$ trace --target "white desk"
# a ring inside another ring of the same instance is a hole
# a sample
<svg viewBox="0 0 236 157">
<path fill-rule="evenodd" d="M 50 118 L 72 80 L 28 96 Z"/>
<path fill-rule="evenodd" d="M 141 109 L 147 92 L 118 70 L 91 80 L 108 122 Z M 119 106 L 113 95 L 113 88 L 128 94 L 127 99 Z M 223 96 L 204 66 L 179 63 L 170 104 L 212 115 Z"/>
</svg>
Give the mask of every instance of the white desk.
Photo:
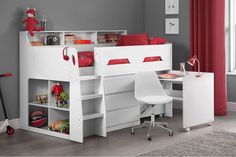
<svg viewBox="0 0 236 157">
<path fill-rule="evenodd" d="M 180 77 L 175 79 L 159 79 L 163 82 L 164 87 L 169 95 L 178 100 L 183 100 L 183 127 L 186 131 L 190 131 L 190 127 L 191 127 L 202 124 L 208 124 L 212 125 L 212 123 L 214 120 L 214 74 L 212 73 L 202 73 L 202 77 L 196 77 L 197 72 L 187 72 L 187 73 L 184 77 Z M 172 85 L 173 84 L 183 84 L 183 91 L 177 91 L 173 90 Z M 178 73 L 178 71 L 172 71 L 169 73 Z"/>
</svg>

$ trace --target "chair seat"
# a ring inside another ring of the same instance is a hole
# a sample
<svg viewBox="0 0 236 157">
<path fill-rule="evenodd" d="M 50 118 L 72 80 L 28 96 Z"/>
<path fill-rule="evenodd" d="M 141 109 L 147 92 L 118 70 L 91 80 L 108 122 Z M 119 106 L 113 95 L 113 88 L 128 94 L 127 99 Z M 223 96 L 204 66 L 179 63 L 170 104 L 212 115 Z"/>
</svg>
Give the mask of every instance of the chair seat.
<svg viewBox="0 0 236 157">
<path fill-rule="evenodd" d="M 145 97 L 140 97 L 139 96 L 138 101 L 140 101 L 146 104 L 155 104 L 153 105 L 158 104 L 163 104 L 171 102 L 173 99 L 172 97 L 166 96 L 143 96 Z"/>
</svg>

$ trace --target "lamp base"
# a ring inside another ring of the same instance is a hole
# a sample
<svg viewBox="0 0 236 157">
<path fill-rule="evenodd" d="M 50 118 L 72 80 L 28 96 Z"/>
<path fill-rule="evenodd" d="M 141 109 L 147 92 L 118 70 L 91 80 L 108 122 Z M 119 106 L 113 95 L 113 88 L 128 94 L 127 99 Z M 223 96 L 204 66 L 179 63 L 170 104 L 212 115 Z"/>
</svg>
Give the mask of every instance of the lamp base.
<svg viewBox="0 0 236 157">
<path fill-rule="evenodd" d="M 201 77 L 203 75 L 199 73 L 195 76 L 197 77 Z"/>
</svg>

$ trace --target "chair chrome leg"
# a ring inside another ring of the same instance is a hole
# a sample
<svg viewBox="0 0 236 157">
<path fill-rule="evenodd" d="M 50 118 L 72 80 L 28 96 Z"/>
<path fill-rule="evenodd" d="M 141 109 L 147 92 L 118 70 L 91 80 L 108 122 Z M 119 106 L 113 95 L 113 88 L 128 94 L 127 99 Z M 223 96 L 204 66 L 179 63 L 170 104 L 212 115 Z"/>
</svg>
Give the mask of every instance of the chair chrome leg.
<svg viewBox="0 0 236 157">
<path fill-rule="evenodd" d="M 169 132 L 169 136 L 173 136 L 173 131 L 169 128 L 168 127 L 168 123 L 166 122 L 156 122 L 155 119 L 154 109 L 154 105 L 152 105 L 152 111 L 153 109 L 151 116 L 151 121 L 144 121 L 144 123 L 139 126 L 133 127 L 131 129 L 131 135 L 135 134 L 135 133 L 134 129 L 141 128 L 148 126 L 149 126 L 148 132 L 147 135 L 149 141 L 153 140 L 152 139 L 151 134 L 150 136 L 151 129 L 155 127 L 159 127 Z"/>
<path fill-rule="evenodd" d="M 147 136 L 149 141 L 151 141 L 151 139 L 150 132 L 152 127 L 154 127 L 153 124 L 155 123 L 150 123 L 150 124 Z"/>
</svg>

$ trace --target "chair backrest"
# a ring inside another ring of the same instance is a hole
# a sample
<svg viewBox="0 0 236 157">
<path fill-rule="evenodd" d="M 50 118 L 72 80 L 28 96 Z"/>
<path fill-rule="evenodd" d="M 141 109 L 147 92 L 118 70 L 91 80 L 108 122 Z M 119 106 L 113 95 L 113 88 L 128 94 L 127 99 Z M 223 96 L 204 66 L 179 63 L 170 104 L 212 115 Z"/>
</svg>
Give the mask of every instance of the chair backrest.
<svg viewBox="0 0 236 157">
<path fill-rule="evenodd" d="M 165 96 L 167 95 L 164 90 L 156 73 L 157 72 L 151 71 L 149 72 L 140 72 L 136 73 L 135 80 L 135 98 L 138 99 L 141 97 L 148 96 Z"/>
</svg>

